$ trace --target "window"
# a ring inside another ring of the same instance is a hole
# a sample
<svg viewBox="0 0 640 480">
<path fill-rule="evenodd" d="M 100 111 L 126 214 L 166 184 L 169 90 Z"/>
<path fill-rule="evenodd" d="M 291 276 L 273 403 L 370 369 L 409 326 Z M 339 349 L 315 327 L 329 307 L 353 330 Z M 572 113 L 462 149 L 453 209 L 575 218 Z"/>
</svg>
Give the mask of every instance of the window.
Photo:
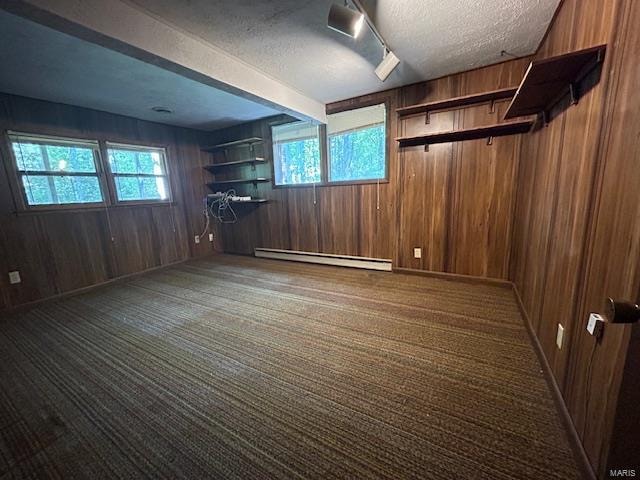
<svg viewBox="0 0 640 480">
<path fill-rule="evenodd" d="M 385 104 L 371 106 L 328 115 L 327 131 L 328 135 L 328 161 L 329 181 L 333 182 L 386 179 L 386 111 Z"/>
<path fill-rule="evenodd" d="M 293 185 L 317 183 L 321 181 L 319 127 L 306 122 L 294 122 L 287 124 L 272 126 L 272 135 L 275 185 Z"/>
<path fill-rule="evenodd" d="M 116 196 L 118 202 L 147 201 L 170 201 L 170 192 L 165 157 L 165 150 L 161 148 L 142 147 L 126 145 L 107 143 L 107 151 L 110 170 L 113 180 L 113 184 Z"/>
<path fill-rule="evenodd" d="M 103 203 L 104 199 L 97 167 L 99 163 L 99 154 L 98 143 L 86 141 L 17 134 L 10 133 L 9 137 L 15 158 L 19 181 L 24 191 L 26 203 L 30 206 Z"/>
</svg>

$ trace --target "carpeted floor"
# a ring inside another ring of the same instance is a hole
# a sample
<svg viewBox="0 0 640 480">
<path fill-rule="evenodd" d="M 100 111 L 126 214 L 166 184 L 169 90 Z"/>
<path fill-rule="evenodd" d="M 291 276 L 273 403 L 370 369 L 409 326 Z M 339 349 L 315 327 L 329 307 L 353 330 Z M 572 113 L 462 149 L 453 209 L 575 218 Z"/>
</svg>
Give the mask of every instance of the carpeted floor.
<svg viewBox="0 0 640 480">
<path fill-rule="evenodd" d="M 291 263 L 234 256 L 222 256 L 190 262 L 9 316 L 0 322 L 0 478 L 188 478 L 193 479 L 364 478 L 491 479 L 574 479 L 579 477 L 566 437 L 510 290 L 422 277 Z"/>
</svg>

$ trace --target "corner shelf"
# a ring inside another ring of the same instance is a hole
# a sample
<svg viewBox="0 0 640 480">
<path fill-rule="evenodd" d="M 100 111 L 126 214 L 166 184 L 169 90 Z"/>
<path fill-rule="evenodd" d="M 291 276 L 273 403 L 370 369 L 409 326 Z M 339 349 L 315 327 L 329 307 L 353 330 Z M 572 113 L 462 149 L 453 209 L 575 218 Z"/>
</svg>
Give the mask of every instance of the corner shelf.
<svg viewBox="0 0 640 480">
<path fill-rule="evenodd" d="M 517 91 L 517 87 L 507 88 L 451 98 L 443 100 L 409 106 L 395 109 L 399 117 L 422 113 L 428 113 L 436 111 L 455 109 L 470 105 L 496 101 L 513 97 Z"/>
<path fill-rule="evenodd" d="M 546 59 L 531 62 L 519 87 L 505 114 L 505 119 L 542 113 L 545 118 L 545 123 L 550 110 L 564 98 L 569 96 L 572 104 L 577 103 L 581 88 L 581 83 L 604 62 L 604 57 L 606 50 L 606 44 Z"/>
<path fill-rule="evenodd" d="M 395 139 L 401 147 L 417 146 L 460 141 L 494 137 L 524 133 L 528 132 L 534 124 L 534 120 L 524 120 L 522 121 L 514 121 L 453 131 L 447 131 L 407 137 L 398 137 Z"/>
<path fill-rule="evenodd" d="M 236 184 L 257 183 L 261 183 L 268 182 L 272 179 L 261 177 L 251 179 L 239 179 L 227 180 L 215 181 L 207 183 L 208 186 L 219 185 L 231 185 Z"/>
<path fill-rule="evenodd" d="M 212 172 L 219 168 L 238 166 L 246 164 L 264 163 L 265 159 L 261 157 L 252 158 L 235 161 L 216 163 L 202 167 L 211 172 Z"/>
<path fill-rule="evenodd" d="M 227 149 L 240 147 L 246 145 L 250 146 L 254 144 L 259 143 L 263 141 L 263 139 L 259 137 L 251 137 L 247 138 L 238 140 L 215 145 L 204 147 L 200 150 L 207 152 L 210 152 Z"/>
</svg>

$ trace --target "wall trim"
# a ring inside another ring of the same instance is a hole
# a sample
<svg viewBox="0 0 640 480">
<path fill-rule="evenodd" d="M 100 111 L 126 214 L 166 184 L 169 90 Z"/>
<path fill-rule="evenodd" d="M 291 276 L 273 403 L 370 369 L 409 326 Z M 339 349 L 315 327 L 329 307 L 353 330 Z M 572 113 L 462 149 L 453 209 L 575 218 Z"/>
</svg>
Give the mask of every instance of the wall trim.
<svg viewBox="0 0 640 480">
<path fill-rule="evenodd" d="M 18 313 L 22 311 L 28 310 L 42 304 L 82 294 L 110 285 L 122 282 L 141 275 L 168 268 L 180 264 L 184 263 L 197 257 L 191 257 L 135 272 L 116 277 L 97 283 L 43 298 L 12 306 L 4 309 L 0 309 L 0 314 L 3 315 Z"/>
<path fill-rule="evenodd" d="M 597 480 L 597 477 L 589 460 L 579 435 L 573 422 L 563 397 L 541 345 L 533 329 L 530 319 L 515 283 L 510 282 L 518 306 L 533 347 L 541 365 L 543 374 L 549 387 L 557 410 L 560 415 L 565 430 L 568 435 L 569 443 L 574 455 L 574 458 L 584 479 L 589 480 Z"/>
<path fill-rule="evenodd" d="M 255 257 L 262 258 L 293 261 L 345 267 L 366 269 L 384 271 L 392 271 L 392 260 L 366 257 L 343 255 L 330 254 L 311 252 L 263 248 L 255 248 L 254 253 Z"/>
<path fill-rule="evenodd" d="M 511 289 L 512 287 L 512 282 L 504 279 L 467 275 L 445 272 L 397 267 L 392 269 L 394 273 L 398 273 L 430 277 L 453 281 L 456 281 L 475 284 L 486 284 Z"/>
</svg>

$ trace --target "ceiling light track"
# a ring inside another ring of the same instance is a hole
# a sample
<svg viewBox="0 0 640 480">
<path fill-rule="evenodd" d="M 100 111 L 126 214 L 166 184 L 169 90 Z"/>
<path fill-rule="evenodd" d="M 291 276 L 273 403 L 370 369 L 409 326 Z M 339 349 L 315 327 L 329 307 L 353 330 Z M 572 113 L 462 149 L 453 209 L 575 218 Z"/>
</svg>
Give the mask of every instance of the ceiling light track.
<svg viewBox="0 0 640 480">
<path fill-rule="evenodd" d="M 329 12 L 328 21 L 328 27 L 334 30 L 354 38 L 358 37 L 364 23 L 366 23 L 371 31 L 383 48 L 383 58 L 381 62 L 374 71 L 380 80 L 384 82 L 401 61 L 398 58 L 390 49 L 381 34 L 377 29 L 359 0 L 349 0 L 355 9 L 350 8 L 347 0 L 344 5 L 332 4 Z"/>
</svg>

